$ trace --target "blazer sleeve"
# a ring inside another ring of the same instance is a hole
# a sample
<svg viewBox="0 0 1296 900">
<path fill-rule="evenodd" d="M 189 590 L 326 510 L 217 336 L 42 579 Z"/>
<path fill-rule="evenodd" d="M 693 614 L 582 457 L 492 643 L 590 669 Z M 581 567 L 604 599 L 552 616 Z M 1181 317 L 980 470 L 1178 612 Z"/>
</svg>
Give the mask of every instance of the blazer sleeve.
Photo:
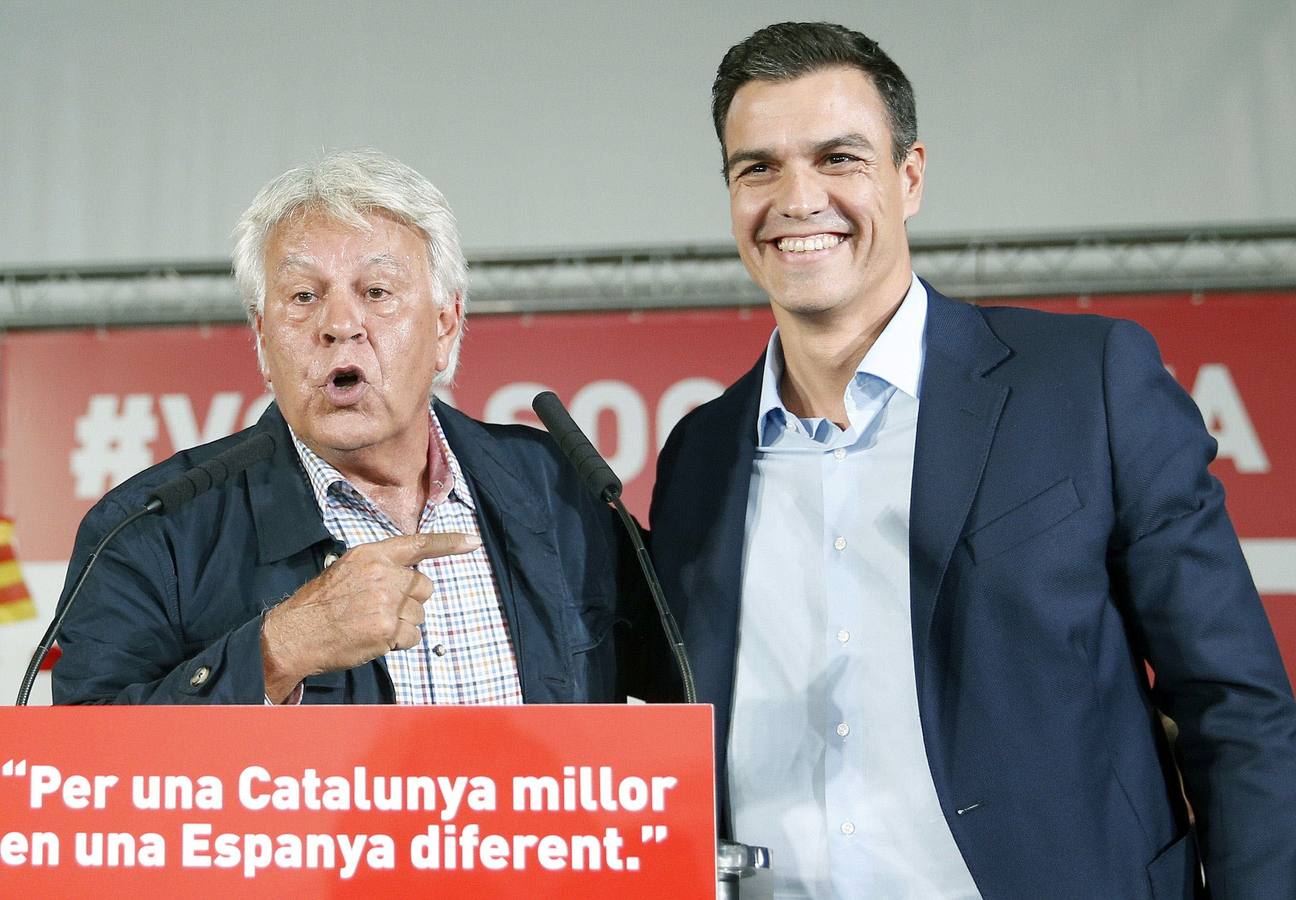
<svg viewBox="0 0 1296 900">
<path fill-rule="evenodd" d="M 1115 322 L 1107 337 L 1104 353 L 1104 384 L 1117 519 L 1108 551 L 1113 590 L 1126 611 L 1134 637 L 1154 669 L 1153 701 L 1179 726 L 1176 753 L 1195 820 L 1209 891 L 1214 898 L 1296 896 L 1296 708 L 1277 646 L 1225 507 L 1222 485 L 1207 471 L 1217 449 L 1194 403 L 1165 370 L 1151 335 L 1131 322 Z"/>
<path fill-rule="evenodd" d="M 199 703 L 264 704 L 264 679 L 260 648 L 261 616 L 255 616 L 204 646 L 191 646 L 184 636 L 177 592 L 176 564 L 157 520 L 147 518 L 125 528 L 98 559 L 62 629 L 58 642 L 63 654 L 53 670 L 53 692 L 55 704 L 194 704 Z M 80 525 L 58 609 L 62 610 L 75 579 L 102 536 L 132 510 L 110 499 L 95 506 Z M 228 589 L 238 590 L 238 572 L 229 572 Z"/>
</svg>

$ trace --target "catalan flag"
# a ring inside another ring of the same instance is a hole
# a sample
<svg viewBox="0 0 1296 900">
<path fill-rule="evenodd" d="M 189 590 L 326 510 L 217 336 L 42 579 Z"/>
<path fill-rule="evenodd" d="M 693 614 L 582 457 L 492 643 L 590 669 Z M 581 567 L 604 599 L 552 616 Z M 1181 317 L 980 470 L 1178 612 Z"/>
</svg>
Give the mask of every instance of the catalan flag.
<svg viewBox="0 0 1296 900">
<path fill-rule="evenodd" d="M 0 625 L 36 617 L 36 610 L 24 581 L 13 549 L 13 536 L 14 526 L 12 520 L 0 516 Z"/>
</svg>

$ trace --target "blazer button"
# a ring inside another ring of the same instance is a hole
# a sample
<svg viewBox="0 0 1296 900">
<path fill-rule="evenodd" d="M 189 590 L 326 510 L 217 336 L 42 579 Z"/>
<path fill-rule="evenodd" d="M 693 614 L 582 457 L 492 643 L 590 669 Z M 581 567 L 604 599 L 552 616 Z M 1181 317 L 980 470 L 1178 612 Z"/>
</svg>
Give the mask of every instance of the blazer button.
<svg viewBox="0 0 1296 900">
<path fill-rule="evenodd" d="M 194 687 L 198 687 L 206 683 L 211 673 L 210 667 L 204 665 L 199 667 L 192 675 L 189 684 Z"/>
<path fill-rule="evenodd" d="M 325 556 L 323 563 L 324 568 L 326 569 L 330 567 L 339 559 L 339 555 L 331 552 Z"/>
</svg>

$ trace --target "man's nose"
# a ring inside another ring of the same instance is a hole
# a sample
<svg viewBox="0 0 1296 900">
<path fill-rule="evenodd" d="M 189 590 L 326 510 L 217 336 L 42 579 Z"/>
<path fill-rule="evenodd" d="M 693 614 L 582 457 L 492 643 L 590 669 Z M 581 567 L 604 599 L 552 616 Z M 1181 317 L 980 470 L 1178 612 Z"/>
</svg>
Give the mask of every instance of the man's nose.
<svg viewBox="0 0 1296 900">
<path fill-rule="evenodd" d="M 789 167 L 783 174 L 779 184 L 775 210 L 787 218 L 804 219 L 824 211 L 828 205 L 827 193 L 820 182 L 819 174 L 813 171 L 797 167 Z"/>
<path fill-rule="evenodd" d="M 319 331 L 322 343 L 331 345 L 336 343 L 350 341 L 362 341 L 368 336 L 364 323 L 364 305 L 358 298 L 338 294 L 325 297 L 322 302 Z"/>
</svg>

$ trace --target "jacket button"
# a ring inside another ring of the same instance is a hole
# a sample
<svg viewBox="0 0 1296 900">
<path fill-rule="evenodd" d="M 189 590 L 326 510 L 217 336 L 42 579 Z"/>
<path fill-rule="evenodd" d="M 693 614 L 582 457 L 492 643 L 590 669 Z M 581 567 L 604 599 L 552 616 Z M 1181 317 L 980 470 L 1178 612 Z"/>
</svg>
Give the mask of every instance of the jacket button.
<svg viewBox="0 0 1296 900">
<path fill-rule="evenodd" d="M 206 683 L 211 673 L 210 667 L 204 665 L 199 667 L 193 674 L 190 679 L 190 685 L 194 687 L 198 687 Z"/>
<path fill-rule="evenodd" d="M 339 558 L 338 554 L 330 552 L 324 558 L 323 565 L 325 569 L 331 567 Z"/>
</svg>

